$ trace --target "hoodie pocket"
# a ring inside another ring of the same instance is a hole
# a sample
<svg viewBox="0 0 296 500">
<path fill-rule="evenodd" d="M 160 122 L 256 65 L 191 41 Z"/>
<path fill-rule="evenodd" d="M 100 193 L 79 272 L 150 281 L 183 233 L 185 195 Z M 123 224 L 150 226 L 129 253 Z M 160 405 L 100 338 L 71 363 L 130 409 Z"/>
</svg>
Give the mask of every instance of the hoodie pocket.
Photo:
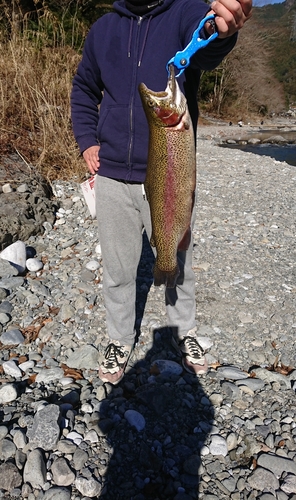
<svg viewBox="0 0 296 500">
<path fill-rule="evenodd" d="M 122 162 L 126 160 L 128 148 L 130 130 L 129 129 L 129 115 L 127 106 L 114 105 L 100 111 L 100 114 L 97 132 L 98 132 L 98 138 L 101 147 L 100 152 L 100 156 L 113 161 Z"/>
</svg>

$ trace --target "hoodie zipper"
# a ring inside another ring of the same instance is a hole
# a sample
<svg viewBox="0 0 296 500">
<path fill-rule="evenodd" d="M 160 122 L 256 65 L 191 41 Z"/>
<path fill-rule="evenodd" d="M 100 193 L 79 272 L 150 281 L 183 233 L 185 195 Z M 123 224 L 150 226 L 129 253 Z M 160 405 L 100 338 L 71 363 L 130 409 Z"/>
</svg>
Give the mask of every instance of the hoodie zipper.
<svg viewBox="0 0 296 500">
<path fill-rule="evenodd" d="M 137 73 L 137 69 L 138 65 L 137 60 L 139 45 L 140 35 L 140 31 L 141 23 L 143 18 L 139 16 L 137 23 L 136 42 L 133 51 L 131 55 L 133 58 L 133 69 L 132 92 L 130 101 L 129 120 L 130 118 L 129 128 L 130 136 L 129 140 L 128 153 L 128 169 L 127 180 L 129 180 L 131 173 L 131 160 L 133 141 L 133 118 L 135 94 L 135 85 Z"/>
</svg>

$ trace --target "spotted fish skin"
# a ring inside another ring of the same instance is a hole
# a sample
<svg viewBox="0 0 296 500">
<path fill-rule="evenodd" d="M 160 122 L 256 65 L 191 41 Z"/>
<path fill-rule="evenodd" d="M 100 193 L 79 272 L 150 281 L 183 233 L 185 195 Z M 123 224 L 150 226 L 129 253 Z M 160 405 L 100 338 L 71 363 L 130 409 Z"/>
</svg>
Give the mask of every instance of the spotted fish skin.
<svg viewBox="0 0 296 500">
<path fill-rule="evenodd" d="M 158 286 L 163 284 L 170 288 L 175 286 L 180 272 L 177 259 L 177 251 L 187 250 L 190 243 L 191 235 L 190 225 L 192 211 L 195 199 L 196 175 L 196 158 L 194 134 L 185 96 L 181 91 L 175 78 L 174 65 L 169 66 L 170 73 L 165 91 L 161 92 L 154 92 L 146 87 L 144 83 L 139 84 L 139 91 L 149 127 L 149 144 L 145 190 L 150 207 L 152 227 L 151 245 L 156 248 L 156 259 L 154 267 L 154 284 Z"/>
</svg>

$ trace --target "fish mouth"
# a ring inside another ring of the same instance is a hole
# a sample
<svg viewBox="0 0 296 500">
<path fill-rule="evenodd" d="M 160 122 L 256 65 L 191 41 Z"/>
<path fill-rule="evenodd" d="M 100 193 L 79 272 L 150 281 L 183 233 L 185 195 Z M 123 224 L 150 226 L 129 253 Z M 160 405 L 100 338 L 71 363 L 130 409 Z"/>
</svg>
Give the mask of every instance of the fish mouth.
<svg viewBox="0 0 296 500">
<path fill-rule="evenodd" d="M 183 98 L 182 100 L 183 95 L 176 80 L 175 75 L 175 68 L 172 63 L 169 67 L 169 75 L 166 88 L 164 91 L 157 92 L 150 89 L 142 82 L 139 86 L 139 91 L 141 96 L 145 98 L 146 102 L 152 107 L 153 105 L 160 106 L 165 106 L 172 109 L 172 113 L 178 111 L 182 116 L 184 113 Z"/>
<path fill-rule="evenodd" d="M 175 77 L 175 70 L 174 65 L 169 65 L 169 74 L 166 87 L 164 91 L 156 92 L 148 88 L 144 83 L 140 83 L 139 87 L 139 91 L 143 106 L 147 119 L 154 122 L 158 126 L 171 127 L 175 127 L 179 125 L 187 109 L 187 104 L 185 96 L 181 91 Z"/>
<path fill-rule="evenodd" d="M 166 90 L 162 91 L 154 91 L 148 88 L 144 83 L 140 83 L 139 88 L 140 89 L 148 92 L 154 96 L 159 97 L 164 97 L 170 94 L 175 95 L 176 91 L 177 84 L 175 76 L 175 68 L 173 64 L 170 64 L 168 68 L 169 69 L 169 73 Z"/>
</svg>

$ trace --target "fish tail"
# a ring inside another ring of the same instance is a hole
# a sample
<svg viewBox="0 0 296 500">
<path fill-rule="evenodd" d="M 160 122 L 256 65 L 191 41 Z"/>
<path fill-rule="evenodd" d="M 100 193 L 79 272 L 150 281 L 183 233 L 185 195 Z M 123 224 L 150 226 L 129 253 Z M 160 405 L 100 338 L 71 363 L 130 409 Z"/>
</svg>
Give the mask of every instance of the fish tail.
<svg viewBox="0 0 296 500">
<path fill-rule="evenodd" d="M 159 286 L 163 284 L 168 288 L 174 288 L 176 285 L 177 279 L 180 273 L 180 270 L 178 264 L 176 266 L 172 271 L 166 271 L 162 270 L 158 267 L 156 262 L 154 266 L 153 274 L 154 278 L 154 284 L 155 286 Z"/>
</svg>

